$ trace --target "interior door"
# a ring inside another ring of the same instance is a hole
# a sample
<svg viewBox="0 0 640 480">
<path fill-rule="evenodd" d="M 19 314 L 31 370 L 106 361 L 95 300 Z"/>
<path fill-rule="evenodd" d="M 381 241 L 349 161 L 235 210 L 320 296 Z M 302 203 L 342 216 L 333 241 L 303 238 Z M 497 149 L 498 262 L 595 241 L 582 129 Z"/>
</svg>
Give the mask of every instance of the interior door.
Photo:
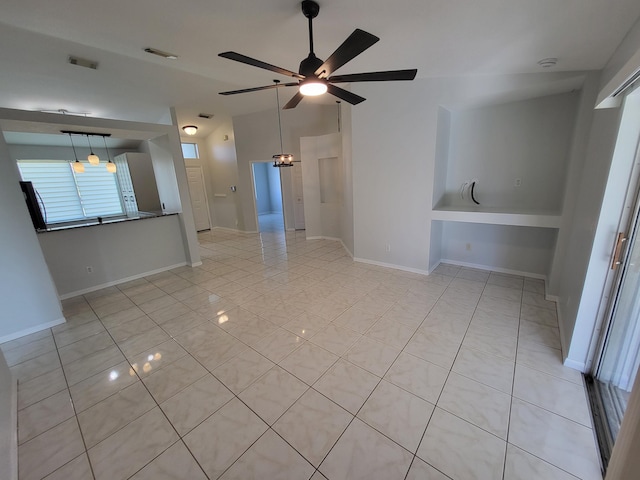
<svg viewBox="0 0 640 480">
<path fill-rule="evenodd" d="M 195 225 L 197 231 L 209 230 L 211 226 L 208 203 L 206 192 L 204 185 L 204 178 L 201 166 L 186 166 L 188 183 Z"/>
</svg>

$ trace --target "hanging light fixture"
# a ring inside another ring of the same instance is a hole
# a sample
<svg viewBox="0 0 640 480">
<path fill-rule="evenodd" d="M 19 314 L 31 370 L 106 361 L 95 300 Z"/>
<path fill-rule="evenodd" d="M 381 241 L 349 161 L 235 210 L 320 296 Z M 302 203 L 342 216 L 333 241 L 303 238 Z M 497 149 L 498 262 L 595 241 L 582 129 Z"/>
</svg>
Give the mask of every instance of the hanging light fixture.
<svg viewBox="0 0 640 480">
<path fill-rule="evenodd" d="M 113 173 L 115 174 L 117 170 L 116 164 L 111 161 L 108 149 L 106 142 L 106 138 L 107 137 L 103 136 L 103 139 L 108 159 L 108 163 L 106 164 L 106 168 L 108 172 Z"/>
<path fill-rule="evenodd" d="M 90 153 L 87 158 L 89 164 L 94 165 L 98 165 L 100 160 L 98 156 L 92 151 L 92 147 L 90 143 L 90 135 L 87 134 L 88 143 L 90 148 Z"/>
<path fill-rule="evenodd" d="M 274 162 L 273 167 L 289 167 L 293 166 L 293 155 L 289 153 L 283 153 L 282 131 L 281 124 L 281 120 L 279 102 L 279 86 L 280 80 L 273 80 L 275 84 L 277 102 L 278 124 L 279 128 L 280 150 L 281 153 L 272 156 Z"/>
<path fill-rule="evenodd" d="M 72 147 L 74 153 L 75 161 L 73 164 L 73 169 L 75 173 L 84 173 L 85 169 L 84 165 L 78 160 L 77 155 L 74 144 L 72 138 L 72 136 L 70 132 L 68 132 Z"/>
<path fill-rule="evenodd" d="M 187 135 L 192 136 L 196 134 L 197 133 L 198 127 L 194 125 L 187 125 L 182 127 L 183 130 Z"/>
</svg>

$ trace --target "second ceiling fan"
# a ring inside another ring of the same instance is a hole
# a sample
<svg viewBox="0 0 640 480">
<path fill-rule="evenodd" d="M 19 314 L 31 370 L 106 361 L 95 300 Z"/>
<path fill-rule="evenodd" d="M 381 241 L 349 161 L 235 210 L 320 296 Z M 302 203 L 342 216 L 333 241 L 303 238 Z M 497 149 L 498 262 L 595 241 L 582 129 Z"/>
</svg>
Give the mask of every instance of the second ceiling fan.
<svg viewBox="0 0 640 480">
<path fill-rule="evenodd" d="M 313 35 L 312 20 L 319 14 L 319 4 L 312 0 L 303 0 L 302 5 L 303 16 L 308 17 L 310 54 L 301 62 L 297 73 L 283 68 L 272 65 L 232 51 L 220 53 L 218 56 L 295 78 L 297 82 L 285 83 L 280 86 L 298 86 L 299 90 L 282 109 L 290 109 L 296 107 L 305 95 L 314 96 L 327 92 L 353 105 L 360 103 L 366 99 L 334 84 L 339 83 L 413 80 L 417 73 L 417 69 L 398 70 L 339 75 L 330 75 L 335 71 L 376 43 L 379 38 L 358 28 L 324 61 L 316 57 L 313 46 Z M 276 88 L 278 84 L 223 92 L 220 95 L 231 95 Z"/>
</svg>

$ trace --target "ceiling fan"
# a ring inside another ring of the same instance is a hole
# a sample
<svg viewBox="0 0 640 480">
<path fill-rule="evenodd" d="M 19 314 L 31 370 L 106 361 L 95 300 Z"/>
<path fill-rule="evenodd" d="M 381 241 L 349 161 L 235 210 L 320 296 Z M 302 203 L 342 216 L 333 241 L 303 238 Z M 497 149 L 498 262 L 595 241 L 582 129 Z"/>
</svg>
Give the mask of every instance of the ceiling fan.
<svg viewBox="0 0 640 480">
<path fill-rule="evenodd" d="M 413 80 L 417 73 L 417 69 L 385 71 L 329 76 L 335 71 L 376 43 L 380 38 L 357 28 L 333 53 L 326 61 L 317 58 L 314 52 L 312 20 L 318 15 L 320 7 L 314 0 L 304 0 L 301 5 L 304 16 L 308 19 L 310 52 L 308 56 L 300 62 L 298 73 L 260 61 L 232 51 L 220 53 L 218 56 L 295 78 L 297 82 L 286 83 L 279 86 L 298 86 L 299 90 L 282 109 L 290 109 L 296 107 L 305 95 L 314 96 L 327 92 L 353 105 L 361 103 L 365 98 L 336 86 L 336 83 Z M 220 92 L 221 95 L 232 95 L 269 89 L 278 87 L 278 83 L 271 85 L 224 92 Z"/>
</svg>

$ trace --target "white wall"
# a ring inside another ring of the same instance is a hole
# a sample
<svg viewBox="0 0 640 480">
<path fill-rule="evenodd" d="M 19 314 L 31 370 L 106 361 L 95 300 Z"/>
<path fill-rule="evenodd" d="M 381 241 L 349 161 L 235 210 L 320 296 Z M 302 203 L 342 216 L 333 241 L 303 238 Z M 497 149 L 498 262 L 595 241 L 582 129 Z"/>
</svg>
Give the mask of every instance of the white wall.
<svg viewBox="0 0 640 480">
<path fill-rule="evenodd" d="M 40 160 L 65 160 L 70 161 L 74 160 L 74 154 L 71 147 L 60 146 L 28 145 L 9 144 L 7 146 L 9 150 L 10 156 L 13 160 L 33 159 Z M 109 152 L 112 158 L 127 151 L 126 149 L 110 149 Z M 106 154 L 103 155 L 97 148 L 93 151 L 100 156 L 101 163 L 106 160 Z M 78 152 L 78 158 L 83 161 L 84 157 Z M 77 151 L 81 149 L 76 148 Z"/>
<path fill-rule="evenodd" d="M 0 318 L 0 343 L 64 322 L 60 304 L 52 278 L 39 245 L 37 237 L 19 184 L 20 178 L 16 164 L 11 158 L 3 137 L 0 134 L 0 226 L 0 251 L 2 255 L 0 273 L 0 304 L 3 312 Z"/>
<path fill-rule="evenodd" d="M 560 307 L 563 320 L 564 338 L 571 339 L 567 354 L 566 363 L 583 370 L 588 361 L 589 349 L 599 320 L 598 311 L 601 300 L 606 302 L 608 295 L 604 290 L 612 256 L 616 236 L 619 228 L 623 229 L 627 226 L 619 226 L 620 219 L 631 174 L 637 152 L 638 140 L 640 136 L 640 91 L 627 100 L 619 123 L 620 109 L 607 109 L 613 129 L 607 132 L 600 129 L 594 137 L 598 144 L 592 147 L 601 167 L 598 179 L 584 179 L 583 183 L 594 193 L 598 203 L 593 205 L 592 213 L 589 219 L 587 232 L 576 230 L 588 238 L 592 239 L 590 250 L 584 253 L 586 268 L 582 290 L 578 298 L 577 311 L 574 316 L 570 309 L 575 303 L 560 301 Z M 597 137 L 603 133 L 610 133 L 605 139 Z M 596 120 L 601 115 L 602 111 L 597 111 Z"/>
<path fill-rule="evenodd" d="M 342 225 L 341 216 L 343 209 L 343 195 L 341 190 L 344 172 L 343 162 L 341 153 L 342 141 L 340 134 L 330 134 L 326 135 L 300 138 L 300 142 L 304 197 L 305 226 L 307 238 L 323 237 L 328 238 L 342 238 L 341 229 Z M 320 174 L 322 161 L 336 162 L 330 166 L 338 178 L 333 178 L 333 185 L 329 185 L 322 179 Z M 341 189 L 332 191 L 336 193 L 331 199 L 323 199 L 323 193 L 330 193 L 326 190 L 332 186 Z"/>
<path fill-rule="evenodd" d="M 354 256 L 378 263 L 391 265 L 425 273 L 430 267 L 431 218 L 438 133 L 438 121 L 441 107 L 451 111 L 493 104 L 537 98 L 544 94 L 566 92 L 582 84 L 586 75 L 578 73 L 547 73 L 543 74 L 490 76 L 461 78 L 421 79 L 399 85 L 393 84 L 354 84 L 352 91 L 368 99 L 353 109 L 354 243 Z M 391 245 L 391 252 L 385 252 L 385 244 Z"/>
<path fill-rule="evenodd" d="M 251 182 L 250 162 L 271 160 L 273 154 L 280 153 L 280 147 L 277 118 L 275 107 L 271 110 L 233 117 L 233 124 L 236 143 L 238 174 L 238 190 L 236 194 L 240 199 L 245 232 L 257 231 L 256 218 Z M 292 153 L 295 160 L 300 159 L 300 137 L 322 135 L 336 131 L 336 106 L 305 104 L 304 102 L 295 109 L 281 111 L 283 146 L 286 153 Z M 294 228 L 292 178 L 290 170 L 286 168 L 281 170 L 285 228 Z"/>
<path fill-rule="evenodd" d="M 549 272 L 557 235 L 556 229 L 466 223 L 460 222 L 437 222 L 442 224 L 441 258 L 443 262 L 457 263 L 500 271 L 517 272 L 545 277 Z"/>
<path fill-rule="evenodd" d="M 575 217 L 575 211 L 577 204 L 584 164 L 587 155 L 589 138 L 593 121 L 595 100 L 598 89 L 600 74 L 592 71 L 587 77 L 583 87 L 579 94 L 575 125 L 568 164 L 567 180 L 565 185 L 562 212 L 561 226 L 559 230 L 555 253 L 547 286 L 547 293 L 556 296 L 560 296 L 560 284 L 569 250 L 574 248 L 571 243 L 572 229 Z M 574 276 L 567 276 L 564 281 L 575 281 Z"/>
<path fill-rule="evenodd" d="M 353 256 L 354 246 L 354 222 L 353 199 L 352 137 L 352 110 L 350 105 L 342 103 L 339 109 L 341 130 L 343 167 L 343 202 L 341 216 L 341 233 L 340 237 L 344 246 L 348 251 L 351 256 Z"/>
<path fill-rule="evenodd" d="M 452 111 L 450 121 L 450 139 L 448 157 L 438 155 L 438 162 L 445 160 L 447 169 L 445 197 L 442 202 L 449 205 L 472 205 L 471 200 L 463 200 L 459 194 L 461 186 L 465 181 L 476 179 L 475 195 L 482 206 L 491 207 L 524 208 L 557 211 L 561 210 L 568 161 L 575 116 L 577 93 L 561 94 L 464 110 Z M 446 120 L 441 112 L 440 120 L 445 122 L 443 130 L 447 129 Z M 521 179 L 521 186 L 515 187 L 515 179 Z"/>
<path fill-rule="evenodd" d="M 576 204 L 567 241 L 568 247 L 565 251 L 559 266 L 560 277 L 552 293 L 558 297 L 558 310 L 560 321 L 561 336 L 565 342 L 563 350 L 564 356 L 568 354 L 568 343 L 572 341 L 577 314 L 583 295 L 584 283 L 591 256 L 594 237 L 612 157 L 620 113 L 615 109 L 595 110 L 586 155 L 580 173 L 579 189 L 576 193 Z M 592 336 L 592 330 L 575 330 L 584 338 Z M 596 310 L 591 313 L 595 318 Z M 618 211 L 616 217 L 620 216 Z"/>
<path fill-rule="evenodd" d="M 352 139 L 354 226 L 354 258 L 426 272 L 429 258 L 430 215 L 432 199 L 434 159 L 438 106 L 442 91 L 447 86 L 440 80 L 418 80 L 392 88 L 379 85 L 360 85 L 354 92 L 364 96 L 368 100 L 352 108 Z M 390 252 L 384 251 L 387 244 L 392 248 Z"/>
<path fill-rule="evenodd" d="M 185 164 L 182 153 L 177 127 L 173 126 L 166 134 L 158 136 L 142 144 L 141 149 L 151 156 L 159 197 L 164 213 L 179 213 L 179 222 L 187 263 L 192 266 L 196 266 L 200 264 L 199 248 L 188 186 Z"/>
<path fill-rule="evenodd" d="M 178 214 L 161 217 L 151 218 L 39 233 L 38 239 L 60 296 L 65 298 L 170 268 L 186 264 L 186 259 Z M 92 273 L 87 272 L 87 266 L 93 267 Z"/>
<path fill-rule="evenodd" d="M 205 176 L 209 189 L 208 194 L 211 210 L 214 217 L 214 225 L 219 227 L 244 230 L 244 218 L 238 192 L 232 192 L 230 186 L 238 186 L 238 173 L 235 144 L 235 138 L 231 118 L 223 120 L 225 121 L 207 137 L 205 143 L 204 156 L 201 148 L 201 157 L 206 159 L 210 177 Z"/>
</svg>

